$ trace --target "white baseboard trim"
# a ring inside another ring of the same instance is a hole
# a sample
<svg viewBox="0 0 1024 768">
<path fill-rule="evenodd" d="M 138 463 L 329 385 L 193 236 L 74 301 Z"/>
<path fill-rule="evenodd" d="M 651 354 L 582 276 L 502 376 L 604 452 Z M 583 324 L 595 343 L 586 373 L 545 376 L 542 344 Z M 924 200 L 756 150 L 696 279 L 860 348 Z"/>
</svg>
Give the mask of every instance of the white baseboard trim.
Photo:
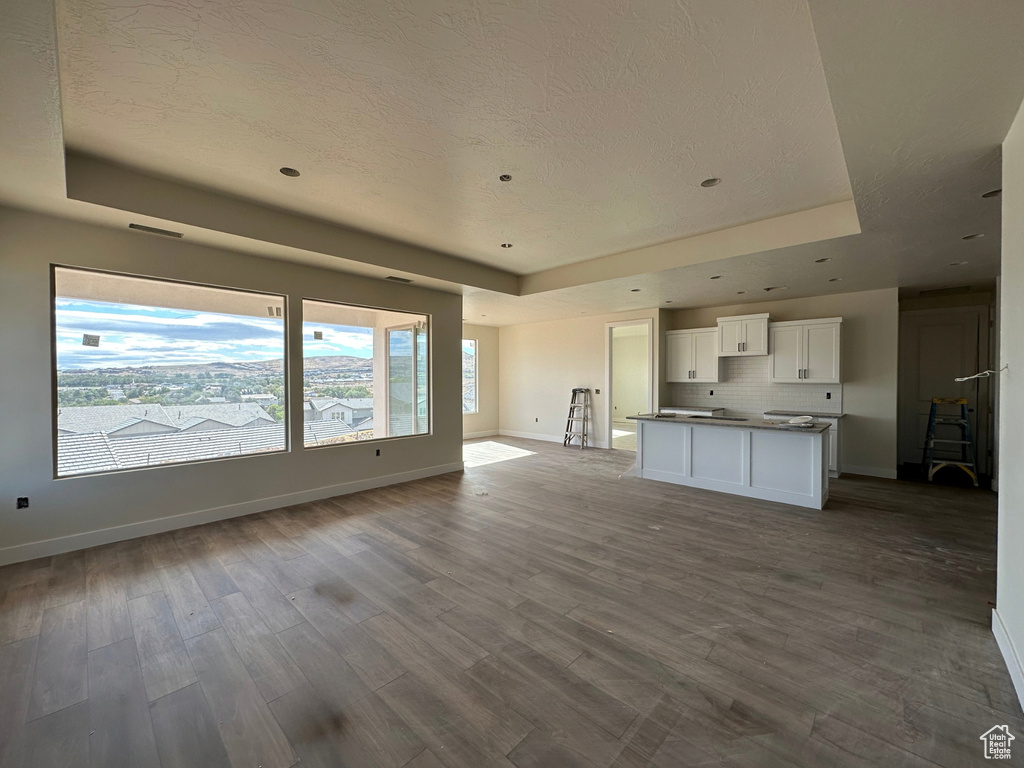
<svg viewBox="0 0 1024 768">
<path fill-rule="evenodd" d="M 501 429 L 498 433 L 499 435 L 551 442 L 562 443 L 564 440 L 564 435 L 550 435 L 541 433 L 537 433 L 507 430 Z M 590 440 L 588 447 L 607 449 L 607 444 Z M 579 448 L 578 443 L 574 443 L 572 447 Z"/>
<path fill-rule="evenodd" d="M 1024 708 L 1024 666 L 1009 634 L 997 610 L 993 608 L 992 631 L 1005 662 L 1020 703 Z"/>
<path fill-rule="evenodd" d="M 841 470 L 843 474 L 851 474 L 875 477 L 886 479 L 897 479 L 897 473 L 895 469 L 851 465 L 844 463 Z"/>
<path fill-rule="evenodd" d="M 498 430 L 487 430 L 483 431 L 464 433 L 463 439 L 465 440 L 488 437 L 495 436 L 499 434 Z"/>
<path fill-rule="evenodd" d="M 139 537 L 193 526 L 216 521 L 357 492 L 463 470 L 463 461 L 450 463 L 287 494 L 117 526 L 8 547 L 0 548 L 0 566 Z"/>
<path fill-rule="evenodd" d="M 563 442 L 564 436 L 559 435 L 555 435 L 500 429 L 499 434 L 503 436 L 507 436 L 551 442 Z"/>
</svg>

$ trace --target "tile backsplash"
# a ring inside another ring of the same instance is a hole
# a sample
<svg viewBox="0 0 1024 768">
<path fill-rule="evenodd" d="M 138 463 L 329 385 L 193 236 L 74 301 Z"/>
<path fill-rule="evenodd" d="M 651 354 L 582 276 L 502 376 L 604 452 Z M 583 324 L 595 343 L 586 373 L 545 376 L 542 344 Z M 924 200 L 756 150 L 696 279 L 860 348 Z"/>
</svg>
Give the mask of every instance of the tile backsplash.
<svg viewBox="0 0 1024 768">
<path fill-rule="evenodd" d="M 665 405 L 723 407 L 731 414 L 759 418 L 765 411 L 784 409 L 842 413 L 842 385 L 786 384 L 770 383 L 769 356 L 723 357 L 720 362 L 721 381 L 717 383 L 670 383 L 671 401 Z M 831 399 L 826 398 L 826 393 L 831 393 Z"/>
</svg>

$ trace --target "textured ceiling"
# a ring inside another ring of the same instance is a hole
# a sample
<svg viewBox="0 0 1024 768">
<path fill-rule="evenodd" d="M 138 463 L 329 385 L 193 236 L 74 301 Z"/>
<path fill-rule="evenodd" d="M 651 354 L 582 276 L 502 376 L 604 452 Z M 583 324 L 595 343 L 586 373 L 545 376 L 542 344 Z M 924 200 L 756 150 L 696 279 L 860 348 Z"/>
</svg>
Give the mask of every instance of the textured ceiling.
<svg viewBox="0 0 1024 768">
<path fill-rule="evenodd" d="M 550 4 L 451 0 L 388 2 L 143 2 L 132 0 L 58 0 L 58 22 L 64 130 L 67 146 L 141 169 L 425 246 L 523 274 L 846 200 L 851 189 L 806 0 L 691 0 L 687 3 L 586 0 Z M 276 170 L 285 164 L 303 171 L 299 179 L 286 179 Z M 698 183 L 711 175 L 723 178 L 722 186 L 704 190 Z"/>
<path fill-rule="evenodd" d="M 509 288 L 486 290 L 469 287 L 513 277 L 497 270 L 474 283 L 458 264 L 438 268 L 434 252 L 327 232 L 319 239 L 344 244 L 347 250 L 298 242 L 243 234 L 182 218 L 177 204 L 139 217 L 136 207 L 68 197 L 60 117 L 73 133 L 73 107 L 58 100 L 55 36 L 46 0 L 0 3 L 0 81 L 5 109 L 0 111 L 0 202 L 119 228 L 134 220 L 183 231 L 187 241 L 380 277 L 395 273 L 414 277 L 418 285 L 465 292 L 465 316 L 473 322 L 500 325 L 652 307 L 710 306 L 891 287 L 907 290 L 991 284 L 999 270 L 1000 199 L 980 196 L 1001 184 L 999 146 L 1024 95 L 1024 4 L 1018 0 L 895 2 L 888 0 L 808 0 L 809 11 L 858 215 L 860 234 L 791 240 L 795 245 L 734 251 L 732 258 L 703 254 L 695 238 L 681 241 L 695 258 L 651 266 L 638 257 L 631 276 L 602 271 L 598 260 L 552 269 L 556 257 L 519 282 L 521 290 L 540 283 L 549 287 L 519 297 Z M 167 79 L 154 87 L 164 102 L 176 93 L 177 69 L 190 73 L 189 57 L 220 62 L 199 35 L 170 22 L 197 12 L 177 0 L 159 0 L 121 11 L 115 2 L 108 18 L 91 17 L 98 38 L 128 37 L 92 52 L 94 56 L 134 59 L 187 36 L 184 55 L 170 68 L 154 62 Z M 463 237 L 461 220 L 502 224 L 508 220 L 499 207 L 492 220 L 480 211 L 505 199 L 524 209 L 524 184 L 556 186 L 546 167 L 509 166 L 524 144 L 503 133 L 473 162 L 489 166 L 465 171 L 479 184 L 458 199 L 459 210 L 434 222 L 436 232 L 456 222 L 448 236 Z M 620 81 L 569 81 L 591 63 L 555 55 L 563 45 L 582 50 L 573 29 L 542 58 L 535 44 L 549 38 L 505 39 L 493 45 L 530 49 L 550 79 L 573 87 L 557 94 L 562 101 L 630 95 L 641 86 L 620 87 Z M 109 156 L 117 160 L 122 141 L 130 148 L 133 124 L 148 122 L 154 131 L 142 148 L 158 147 L 162 122 L 200 119 L 190 106 L 155 112 L 147 101 L 118 101 L 116 89 L 90 97 L 109 101 L 120 116 L 111 123 Z M 697 201 L 723 200 L 722 220 L 739 221 L 731 202 L 747 194 L 751 179 L 695 166 L 695 179 L 676 178 L 682 187 L 712 172 L 724 176 L 723 185 L 698 194 Z M 766 28 L 763 19 L 752 30 L 742 26 L 765 6 L 751 1 L 716 4 L 722 40 L 735 24 L 755 38 Z M 256 198 L 282 184 L 315 182 L 312 172 L 290 181 L 276 173 L 277 165 L 302 163 L 292 157 L 277 159 L 237 192 Z M 715 26 L 706 17 L 693 27 L 693 9 L 705 6 L 680 0 L 661 9 L 682 39 Z M 728 108 L 735 100 L 718 76 L 705 74 L 686 82 L 699 83 L 704 110 Z M 808 11 L 801 4 L 793 14 L 774 14 L 767 25 L 779 48 L 803 44 L 801 34 L 777 36 L 780 23 L 805 30 Z M 260 84 L 226 94 L 206 123 L 211 128 L 232 117 L 236 103 L 258 101 Z M 179 158 L 141 166 L 188 181 L 192 151 L 206 148 L 205 132 Z M 579 17 L 589 40 L 602 38 L 595 29 L 619 29 L 639 16 L 628 8 L 619 16 Z M 408 56 L 430 77 L 445 63 L 420 37 L 407 42 Z M 274 53 L 210 70 L 217 80 L 236 70 L 265 72 L 284 66 Z M 269 210 L 238 201 L 214 206 L 218 218 L 262 222 Z M 322 8 L 330 19 L 350 17 L 352 31 L 380 15 L 371 7 Z M 679 132 L 648 148 L 651 155 L 678 163 L 680 142 L 690 138 Z M 660 163 L 651 161 L 624 175 L 637 187 L 659 178 Z M 684 114 L 694 106 L 689 91 L 680 89 L 658 108 Z M 625 204 L 598 224 L 605 234 L 635 220 Z M 214 198 L 180 183 L 176 193 L 159 199 L 198 204 Z M 285 127 L 306 136 L 321 130 L 324 120 L 302 114 Z M 330 140 L 317 146 L 318 157 L 340 150 L 361 156 L 365 148 Z M 334 110 L 357 85 L 343 79 L 327 101 Z M 577 216 L 550 215 L 551 228 L 578 231 Z M 461 86 L 463 97 L 491 98 L 484 81 Z M 273 145 L 273 135 L 265 142 L 248 121 L 241 126 L 253 148 Z M 314 215 L 318 201 L 283 201 L 278 204 Z M 768 118 L 751 111 L 745 122 L 771 134 Z M 410 206 L 435 204 L 433 190 L 411 196 Z M 501 187 L 491 176 L 506 169 L 516 174 L 514 183 Z M 271 118 L 293 106 L 283 99 L 267 107 Z M 402 249 L 407 266 L 398 266 L 382 252 Z M 391 178 L 379 182 L 398 195 L 406 180 Z M 128 194 L 136 188 L 113 176 L 108 185 Z M 377 72 L 377 80 L 405 81 L 402 72 Z M 466 113 L 447 104 L 445 112 L 462 126 Z M 133 28 L 138 14 L 149 14 L 151 30 Z M 208 185 L 223 189 L 227 176 L 216 170 Z M 266 25 L 256 17 L 245 22 L 264 36 Z M 643 44 L 625 49 L 628 56 L 646 55 Z M 71 90 L 73 73 L 64 71 L 61 86 Z M 572 283 L 549 279 L 571 269 Z M 620 173 L 595 185 L 625 183 Z M 233 0 L 230 8 L 249 9 L 248 0 Z M 370 198 L 379 187 L 369 184 L 359 195 Z M 400 153 L 421 146 L 413 135 Z M 228 3 L 215 3 L 213 14 L 227 13 Z M 146 67 L 125 65 L 143 80 Z M 579 136 L 598 129 L 580 122 Z M 500 257 L 524 254 L 518 245 Z M 421 13 L 398 5 L 395 14 Z M 106 77 L 119 65 L 97 68 Z M 456 179 L 462 171 L 452 166 L 445 171 Z M 535 22 L 549 12 L 534 7 Z M 794 120 L 780 131 L 800 131 Z M 973 231 L 988 237 L 963 241 Z M 504 168 L 490 168 L 492 154 Z M 609 50 L 620 51 L 621 34 Z M 763 287 L 789 286 L 767 294 Z M 308 225 L 289 226 L 308 234 Z"/>
<path fill-rule="evenodd" d="M 464 316 L 471 322 L 501 325 L 654 307 L 678 308 L 721 305 L 893 287 L 934 289 L 992 284 L 1000 269 L 1000 199 L 980 196 L 1001 186 L 1000 146 L 1024 95 L 1024 4 L 1016 0 L 994 0 L 981 5 L 950 0 L 898 3 L 887 0 L 811 0 L 810 6 L 862 229 L 861 234 L 625 278 L 596 282 L 528 296 L 508 297 L 470 289 L 465 296 Z M 984 233 L 985 238 L 962 240 L 971 233 Z M 778 291 L 763 292 L 769 286 L 788 286 Z"/>
</svg>

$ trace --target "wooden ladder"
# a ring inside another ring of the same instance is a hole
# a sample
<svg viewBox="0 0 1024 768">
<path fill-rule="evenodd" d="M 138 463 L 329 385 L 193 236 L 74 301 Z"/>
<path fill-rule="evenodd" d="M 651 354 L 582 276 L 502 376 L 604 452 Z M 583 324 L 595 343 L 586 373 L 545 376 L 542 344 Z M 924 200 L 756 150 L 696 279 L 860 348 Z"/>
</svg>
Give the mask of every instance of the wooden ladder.
<svg viewBox="0 0 1024 768">
<path fill-rule="evenodd" d="M 569 447 L 574 439 L 578 439 L 580 449 L 586 448 L 590 395 L 590 390 L 586 388 L 573 388 L 569 409 L 563 445 Z"/>
</svg>

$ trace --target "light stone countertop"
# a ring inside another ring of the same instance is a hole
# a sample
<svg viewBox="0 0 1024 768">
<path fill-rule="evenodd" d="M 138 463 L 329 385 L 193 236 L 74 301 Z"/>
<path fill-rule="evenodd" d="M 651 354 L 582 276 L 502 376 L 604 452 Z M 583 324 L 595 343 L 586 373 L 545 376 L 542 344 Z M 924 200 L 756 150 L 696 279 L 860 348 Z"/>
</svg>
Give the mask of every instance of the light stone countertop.
<svg viewBox="0 0 1024 768">
<path fill-rule="evenodd" d="M 654 414 L 643 414 L 635 416 L 627 416 L 632 420 L 665 423 L 683 423 L 693 426 L 698 425 L 791 432 L 811 434 L 818 434 L 828 431 L 831 425 L 827 423 L 815 423 L 808 427 L 801 427 L 788 424 L 784 422 L 767 421 L 759 419 L 725 420 L 718 418 L 705 418 L 698 416 L 661 416 Z"/>
<path fill-rule="evenodd" d="M 846 415 L 843 413 L 831 413 L 811 411 L 783 410 L 770 410 L 763 413 L 767 416 L 785 416 L 789 417 L 802 416 L 812 416 L 818 418 L 841 418 Z"/>
</svg>

